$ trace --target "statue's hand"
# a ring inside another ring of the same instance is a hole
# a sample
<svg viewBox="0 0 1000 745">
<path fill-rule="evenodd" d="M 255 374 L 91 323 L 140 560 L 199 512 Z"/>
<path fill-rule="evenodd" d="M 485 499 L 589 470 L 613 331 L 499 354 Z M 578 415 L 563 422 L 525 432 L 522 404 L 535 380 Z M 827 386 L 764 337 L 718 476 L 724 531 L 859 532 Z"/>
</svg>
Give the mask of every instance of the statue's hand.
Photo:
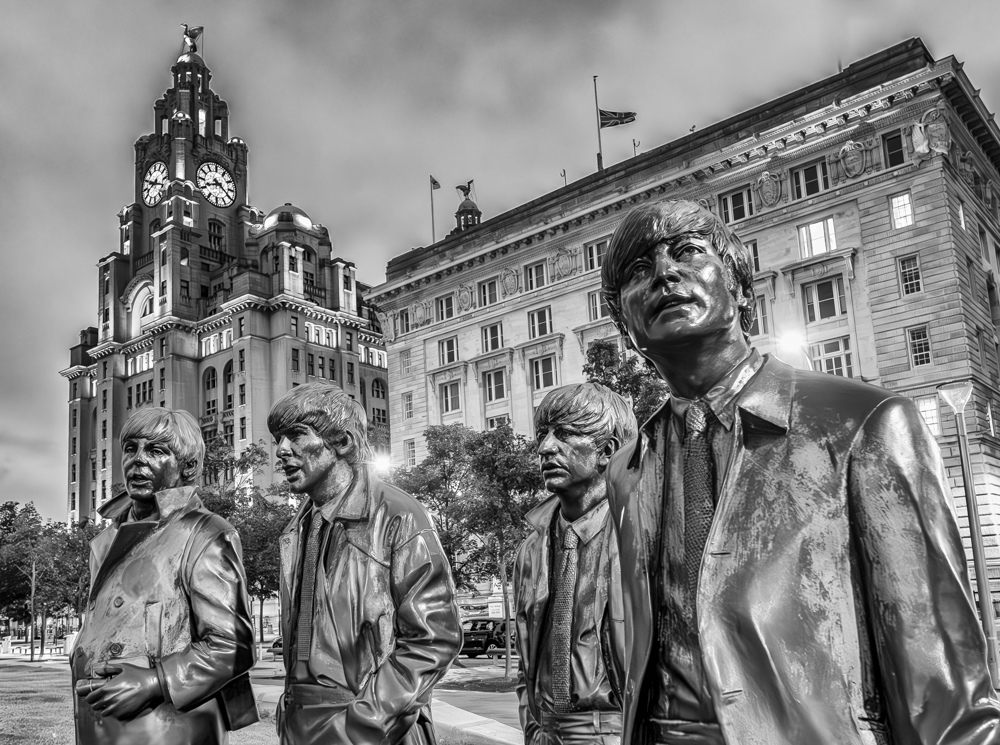
<svg viewBox="0 0 1000 745">
<path fill-rule="evenodd" d="M 161 697 L 159 682 L 155 669 L 145 669 L 126 663 L 122 663 L 116 666 L 108 665 L 101 668 L 95 668 L 94 675 L 107 679 L 102 685 L 93 688 L 86 698 L 87 703 L 103 716 L 121 719 L 129 719 L 155 700 Z"/>
</svg>

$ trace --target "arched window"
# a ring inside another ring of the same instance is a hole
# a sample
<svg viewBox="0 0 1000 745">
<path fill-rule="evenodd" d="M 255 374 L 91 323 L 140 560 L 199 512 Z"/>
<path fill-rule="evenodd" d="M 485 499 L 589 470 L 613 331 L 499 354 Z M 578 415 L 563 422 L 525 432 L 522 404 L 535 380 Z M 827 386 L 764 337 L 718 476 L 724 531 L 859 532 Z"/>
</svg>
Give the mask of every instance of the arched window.
<svg viewBox="0 0 1000 745">
<path fill-rule="evenodd" d="M 386 394 L 385 391 L 385 385 L 381 380 L 376 378 L 372 382 L 372 397 L 379 399 L 384 399 Z"/>
<path fill-rule="evenodd" d="M 155 234 L 161 230 L 161 223 L 159 219 L 155 219 L 150 223 L 149 228 L 149 239 L 147 247 L 147 250 L 152 250 L 154 243 L 154 238 Z"/>
<path fill-rule="evenodd" d="M 210 391 L 217 388 L 217 374 L 214 367 L 210 367 L 206 370 L 205 377 L 205 390 Z"/>
<path fill-rule="evenodd" d="M 204 387 L 205 393 L 204 397 L 205 403 L 205 415 L 211 415 L 216 414 L 218 410 L 217 397 L 217 389 L 218 383 L 216 371 L 214 367 L 210 367 L 205 371 L 204 378 Z"/>
</svg>

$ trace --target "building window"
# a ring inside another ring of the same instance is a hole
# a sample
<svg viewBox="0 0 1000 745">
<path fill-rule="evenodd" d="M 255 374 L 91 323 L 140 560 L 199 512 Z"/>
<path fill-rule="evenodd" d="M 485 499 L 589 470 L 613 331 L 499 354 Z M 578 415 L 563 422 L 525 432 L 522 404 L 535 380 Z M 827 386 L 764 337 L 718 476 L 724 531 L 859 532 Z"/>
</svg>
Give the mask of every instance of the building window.
<svg viewBox="0 0 1000 745">
<path fill-rule="evenodd" d="M 317 361 L 318 363 L 318 377 L 323 378 L 325 377 L 325 359 L 323 356 L 319 356 Z"/>
<path fill-rule="evenodd" d="M 981 258 L 985 260 L 988 254 L 988 241 L 986 231 L 980 226 L 978 230 L 980 254 Z"/>
<path fill-rule="evenodd" d="M 402 374 L 408 374 L 411 370 L 411 354 L 409 349 L 401 351 L 399 356 L 400 370 Z"/>
<path fill-rule="evenodd" d="M 491 371 L 484 373 L 484 385 L 486 392 L 486 401 L 491 402 L 506 398 L 505 374 L 503 369 Z"/>
<path fill-rule="evenodd" d="M 404 467 L 414 467 L 416 464 L 416 453 L 415 440 L 412 439 L 403 441 L 404 459 Z"/>
<path fill-rule="evenodd" d="M 239 436 L 241 440 L 245 440 L 247 438 L 247 434 L 246 417 L 240 417 L 240 425 Z"/>
<path fill-rule="evenodd" d="M 440 385 L 440 407 L 442 415 L 460 410 L 460 385 L 458 381 L 454 381 Z"/>
<path fill-rule="evenodd" d="M 457 345 L 457 336 L 438 341 L 439 357 L 439 365 L 446 365 L 456 362 L 458 358 Z"/>
<path fill-rule="evenodd" d="M 966 230 L 967 228 L 964 209 L 964 202 L 961 200 L 959 200 L 958 209 L 958 213 L 960 225 L 963 230 Z"/>
<path fill-rule="evenodd" d="M 886 169 L 905 164 L 905 154 L 902 135 L 899 131 L 896 131 L 882 136 L 882 140 L 883 152 Z"/>
<path fill-rule="evenodd" d="M 719 198 L 720 209 L 723 219 L 726 223 L 730 223 L 742 220 L 754 214 L 754 206 L 749 186 L 742 189 L 724 195 Z"/>
<path fill-rule="evenodd" d="M 767 300 L 765 296 L 756 296 L 756 312 L 753 324 L 749 331 L 750 337 L 768 334 L 768 311 Z"/>
<path fill-rule="evenodd" d="M 803 300 L 807 324 L 847 314 L 847 309 L 843 278 L 839 276 L 833 279 L 804 286 Z"/>
<path fill-rule="evenodd" d="M 903 228 L 913 224 L 913 214 L 910 194 L 907 192 L 890 197 L 890 202 L 893 227 L 895 229 Z"/>
<path fill-rule="evenodd" d="M 293 255 L 288 255 L 288 268 L 289 272 L 294 273 L 298 273 L 297 258 Z"/>
<path fill-rule="evenodd" d="M 814 370 L 847 377 L 853 377 L 852 358 L 850 348 L 850 337 L 844 337 L 818 343 L 810 346 L 810 356 Z"/>
<path fill-rule="evenodd" d="M 498 301 L 497 281 L 495 278 L 479 283 L 479 296 L 480 306 L 483 307 L 494 304 Z"/>
<path fill-rule="evenodd" d="M 332 380 L 336 380 L 335 360 L 331 357 L 328 362 L 329 362 L 328 367 L 328 379 Z"/>
<path fill-rule="evenodd" d="M 914 399 L 919 412 L 928 428 L 934 436 L 941 436 L 940 417 L 938 395 L 919 396 Z"/>
<path fill-rule="evenodd" d="M 413 402 L 413 396 L 412 392 L 407 392 L 402 394 L 401 398 L 403 417 L 405 419 L 412 419 L 414 415 Z"/>
<path fill-rule="evenodd" d="M 758 249 L 758 244 L 756 240 L 752 241 L 749 241 L 745 244 L 751 253 L 752 267 L 754 272 L 759 272 L 760 270 L 759 254 Z"/>
<path fill-rule="evenodd" d="M 919 327 L 911 328 L 907 330 L 911 363 L 915 367 L 932 363 L 931 352 L 927 325 Z"/>
<path fill-rule="evenodd" d="M 410 330 L 410 319 L 408 310 L 400 310 L 397 316 L 397 332 L 400 334 L 408 333 Z"/>
<path fill-rule="evenodd" d="M 239 403 L 241 406 L 246 405 L 246 386 L 244 383 L 240 383 L 238 391 L 239 397 Z"/>
<path fill-rule="evenodd" d="M 452 294 L 436 298 L 436 307 L 437 321 L 441 321 L 449 319 L 454 316 L 454 299 Z"/>
<path fill-rule="evenodd" d="M 533 359 L 531 363 L 534 388 L 536 391 L 551 387 L 555 385 L 555 358 L 551 356 Z"/>
<path fill-rule="evenodd" d="M 72 439 L 71 437 L 71 455 L 76 455 L 77 453 L 77 438 L 73 437 Z"/>
<path fill-rule="evenodd" d="M 214 390 L 217 386 L 217 374 L 214 367 L 209 367 L 205 376 L 205 390 Z"/>
<path fill-rule="evenodd" d="M 534 339 L 549 334 L 552 330 L 550 309 L 546 307 L 528 313 L 529 334 L 529 338 Z"/>
<path fill-rule="evenodd" d="M 585 251 L 586 262 L 588 271 L 597 269 L 601 267 L 603 263 L 603 259 L 607 251 L 609 240 L 606 238 L 585 245 Z"/>
<path fill-rule="evenodd" d="M 211 399 L 206 401 L 205 414 L 208 415 L 213 415 L 217 413 L 217 399 Z"/>
<path fill-rule="evenodd" d="M 307 352 L 307 375 L 311 376 L 315 376 L 315 359 L 313 354 Z"/>
<path fill-rule="evenodd" d="M 802 168 L 791 171 L 794 199 L 801 199 L 829 189 L 829 182 L 826 161 L 818 161 Z"/>
<path fill-rule="evenodd" d="M 837 250 L 833 217 L 829 217 L 800 227 L 798 229 L 802 257 L 805 258 Z"/>
<path fill-rule="evenodd" d="M 376 399 L 386 399 L 386 392 L 385 385 L 382 380 L 377 378 L 372 381 L 372 397 Z"/>
<path fill-rule="evenodd" d="M 127 386 L 127 409 L 131 409 L 133 401 L 133 390 L 132 386 Z"/>
<path fill-rule="evenodd" d="M 76 463 L 71 463 L 71 482 L 77 482 L 77 467 Z"/>
<path fill-rule="evenodd" d="M 526 291 L 532 291 L 546 286 L 545 262 L 540 262 L 535 264 L 525 267 L 524 271 Z"/>
<path fill-rule="evenodd" d="M 352 287 L 352 283 L 350 274 L 345 273 L 343 277 L 343 286 L 345 291 L 351 291 Z"/>
<path fill-rule="evenodd" d="M 102 420 L 101 435 L 102 439 L 106 439 L 107 437 L 107 420 Z"/>
<path fill-rule="evenodd" d="M 907 256 L 899 259 L 898 263 L 899 277 L 903 296 L 919 293 L 922 289 L 920 268 L 917 256 Z"/>
<path fill-rule="evenodd" d="M 237 320 L 238 331 L 237 336 L 242 338 L 245 334 L 245 317 L 239 316 Z"/>
<path fill-rule="evenodd" d="M 77 426 L 78 418 L 78 413 L 76 409 L 71 410 L 71 426 L 74 430 Z"/>
<path fill-rule="evenodd" d="M 353 332 L 347 331 L 344 332 L 344 336 L 346 351 L 353 351 Z"/>
<path fill-rule="evenodd" d="M 355 381 L 354 364 L 353 362 L 347 362 L 347 383 L 353 385 Z"/>
<path fill-rule="evenodd" d="M 300 372 L 300 355 L 298 349 L 291 349 L 291 368 L 292 372 Z"/>
<path fill-rule="evenodd" d="M 107 468 L 107 450 L 102 448 L 101 466 L 102 470 Z"/>
<path fill-rule="evenodd" d="M 107 388 L 102 391 L 102 411 L 107 411 Z"/>
<path fill-rule="evenodd" d="M 298 337 L 299 333 L 298 317 L 293 315 L 290 318 L 290 332 L 293 337 Z"/>
<path fill-rule="evenodd" d="M 588 294 L 589 317 L 592 322 L 609 316 L 609 310 L 602 291 L 596 290 Z"/>
<path fill-rule="evenodd" d="M 238 364 L 240 373 L 245 371 L 245 350 L 241 349 L 238 352 Z"/>
<path fill-rule="evenodd" d="M 386 410 L 383 408 L 372 408 L 372 421 L 374 425 L 384 425 L 388 424 L 388 420 Z"/>
<path fill-rule="evenodd" d="M 495 351 L 503 346 L 502 323 L 497 323 L 482 328 L 482 349 L 484 353 Z"/>
<path fill-rule="evenodd" d="M 486 421 L 487 426 L 487 430 L 493 430 L 498 428 L 501 424 L 506 422 L 509 423 L 510 418 L 508 414 L 498 415 L 499 416 L 488 417 Z"/>
</svg>

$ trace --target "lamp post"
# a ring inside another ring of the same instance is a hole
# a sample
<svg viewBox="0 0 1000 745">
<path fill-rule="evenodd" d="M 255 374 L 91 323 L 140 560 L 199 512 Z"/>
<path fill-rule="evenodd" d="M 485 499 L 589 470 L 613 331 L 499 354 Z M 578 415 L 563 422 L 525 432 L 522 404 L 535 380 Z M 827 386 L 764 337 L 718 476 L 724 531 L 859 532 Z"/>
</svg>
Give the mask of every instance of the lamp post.
<svg viewBox="0 0 1000 745">
<path fill-rule="evenodd" d="M 987 661 L 994 687 L 998 686 L 998 676 L 996 654 L 997 645 L 994 616 L 987 576 L 982 534 L 977 501 L 972 475 L 964 410 L 971 396 L 973 386 L 971 381 L 943 384 L 937 387 L 938 392 L 954 413 L 958 435 L 960 460 L 963 476 L 963 484 L 968 516 L 981 620 L 982 625 L 987 644 Z"/>
</svg>

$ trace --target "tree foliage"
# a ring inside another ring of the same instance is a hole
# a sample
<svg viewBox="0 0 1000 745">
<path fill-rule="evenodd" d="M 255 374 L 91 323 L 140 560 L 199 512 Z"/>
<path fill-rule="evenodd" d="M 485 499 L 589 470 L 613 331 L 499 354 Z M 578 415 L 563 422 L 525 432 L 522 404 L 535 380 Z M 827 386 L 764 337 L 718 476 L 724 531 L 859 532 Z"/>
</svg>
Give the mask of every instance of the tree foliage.
<svg viewBox="0 0 1000 745">
<path fill-rule="evenodd" d="M 667 386 L 652 369 L 648 367 L 640 356 L 634 354 L 622 355 L 616 343 L 608 340 L 600 340 L 593 343 L 587 351 L 587 361 L 582 370 L 588 381 L 602 384 L 630 400 L 638 423 L 643 424 L 665 402 L 668 392 Z"/>
</svg>

